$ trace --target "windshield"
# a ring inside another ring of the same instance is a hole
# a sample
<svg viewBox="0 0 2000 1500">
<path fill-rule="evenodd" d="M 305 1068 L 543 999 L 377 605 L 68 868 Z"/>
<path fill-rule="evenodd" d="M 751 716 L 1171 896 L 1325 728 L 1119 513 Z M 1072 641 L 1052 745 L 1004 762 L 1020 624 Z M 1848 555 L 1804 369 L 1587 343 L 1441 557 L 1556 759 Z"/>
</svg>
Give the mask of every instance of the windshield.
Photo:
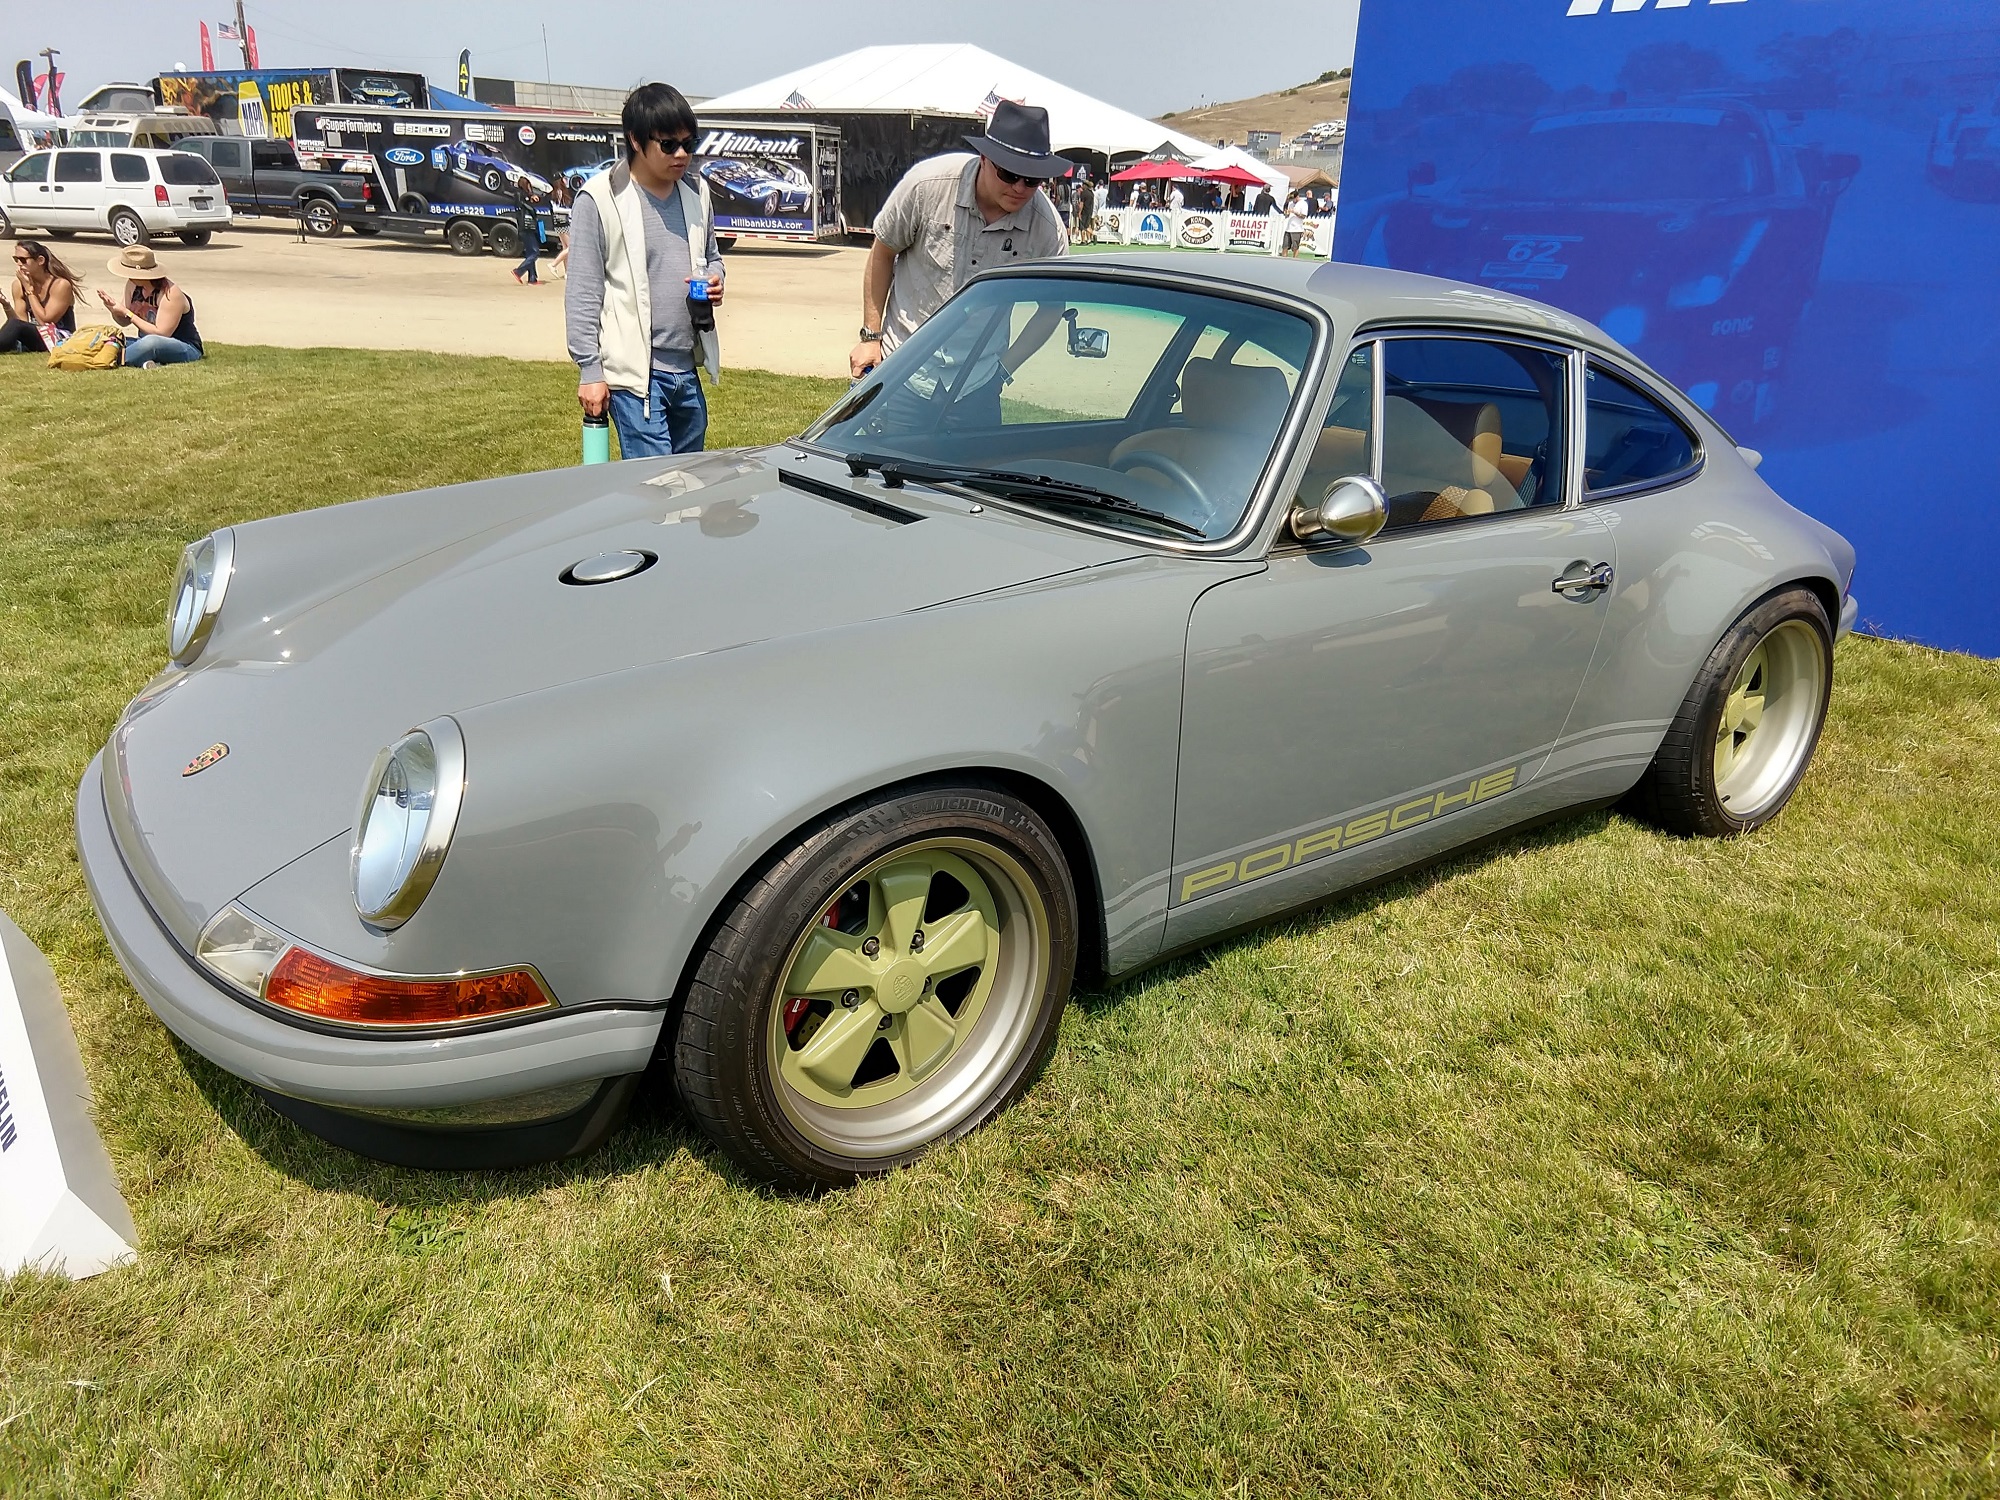
<svg viewBox="0 0 2000 1500">
<path fill-rule="evenodd" d="M 1460 188 L 1467 195 L 1517 201 L 1616 202 L 1687 199 L 1728 200 L 1769 192 L 1766 154 L 1752 132 L 1714 112 L 1712 118 L 1659 120 L 1575 118 L 1571 121 L 1548 121 L 1492 150 L 1466 173 Z M 1707 117 L 1710 112 L 1681 112 Z"/>
<path fill-rule="evenodd" d="M 1009 489 L 1008 498 L 1075 519 L 1145 534 L 1219 539 L 1238 525 L 1270 457 L 1312 347 L 1313 325 L 1303 316 L 1265 305 L 1153 285 L 1061 276 L 1009 276 L 973 284 L 939 311 L 805 435 L 807 441 L 834 451 L 1060 481 L 1042 496 Z M 1080 511 L 1091 491 L 1116 503 Z"/>
</svg>

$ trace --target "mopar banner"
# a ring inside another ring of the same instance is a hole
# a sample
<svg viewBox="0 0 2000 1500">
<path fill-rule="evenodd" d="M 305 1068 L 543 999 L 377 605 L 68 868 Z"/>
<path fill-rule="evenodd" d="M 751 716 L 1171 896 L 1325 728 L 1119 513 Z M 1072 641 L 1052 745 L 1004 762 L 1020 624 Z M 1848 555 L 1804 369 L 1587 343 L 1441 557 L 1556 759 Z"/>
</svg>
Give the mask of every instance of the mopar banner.
<svg viewBox="0 0 2000 1500">
<path fill-rule="evenodd" d="M 548 199 L 555 219 L 565 219 L 576 188 L 590 177 L 616 163 L 619 135 L 617 123 L 594 118 L 394 109 L 338 108 L 298 111 L 295 135 L 301 165 L 310 170 L 371 172 L 381 198 L 401 212 L 439 218 L 514 216 L 524 198 L 533 203 Z"/>
<path fill-rule="evenodd" d="M 1666 374 L 1765 459 L 1761 472 L 1785 498 L 1836 526 L 1857 544 L 1863 628 L 2000 656 L 2000 619 L 1990 583 L 2000 563 L 2000 510 L 1980 499 L 1992 488 L 1984 437 L 2000 395 L 2000 11 L 1988 0 L 1601 0 L 1367 0 L 1360 28 L 1337 255 L 1529 294 L 1592 319 Z"/>
<path fill-rule="evenodd" d="M 696 169 L 710 190 L 717 232 L 813 237 L 815 186 L 809 173 L 811 132 L 742 127 L 705 127 L 696 140 Z"/>
</svg>

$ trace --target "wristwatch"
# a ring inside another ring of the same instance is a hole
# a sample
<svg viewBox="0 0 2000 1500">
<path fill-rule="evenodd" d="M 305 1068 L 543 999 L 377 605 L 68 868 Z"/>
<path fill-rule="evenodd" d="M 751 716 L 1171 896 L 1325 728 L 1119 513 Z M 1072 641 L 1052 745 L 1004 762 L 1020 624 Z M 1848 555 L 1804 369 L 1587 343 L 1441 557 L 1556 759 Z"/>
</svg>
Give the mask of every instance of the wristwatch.
<svg viewBox="0 0 2000 1500">
<path fill-rule="evenodd" d="M 859 339 L 863 342 L 880 342 L 884 335 L 882 330 L 872 330 L 863 325 L 859 331 Z"/>
</svg>

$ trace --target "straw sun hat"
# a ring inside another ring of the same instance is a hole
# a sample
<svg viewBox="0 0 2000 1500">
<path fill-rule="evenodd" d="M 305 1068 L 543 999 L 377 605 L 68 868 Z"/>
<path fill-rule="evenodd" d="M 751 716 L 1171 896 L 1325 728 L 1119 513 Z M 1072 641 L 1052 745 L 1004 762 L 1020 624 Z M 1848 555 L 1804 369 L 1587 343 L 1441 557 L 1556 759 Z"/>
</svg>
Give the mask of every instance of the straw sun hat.
<svg viewBox="0 0 2000 1500">
<path fill-rule="evenodd" d="M 125 249 L 107 263 L 108 270 L 116 277 L 126 280 L 158 280 L 167 278 L 168 273 L 158 262 L 153 250 L 143 246 L 133 246 Z"/>
</svg>

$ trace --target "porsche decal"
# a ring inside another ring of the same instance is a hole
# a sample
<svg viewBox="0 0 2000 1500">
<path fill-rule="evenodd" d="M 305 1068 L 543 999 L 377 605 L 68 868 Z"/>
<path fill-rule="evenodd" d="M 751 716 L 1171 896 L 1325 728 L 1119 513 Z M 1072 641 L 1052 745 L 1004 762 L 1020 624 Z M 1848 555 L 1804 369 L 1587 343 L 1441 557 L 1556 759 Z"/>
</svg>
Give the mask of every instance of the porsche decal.
<svg viewBox="0 0 2000 1500">
<path fill-rule="evenodd" d="M 1271 875 L 1327 854 L 1397 832 L 1501 795 L 1514 788 L 1518 768 L 1511 767 L 1469 780 L 1462 789 L 1447 789 L 1414 797 L 1370 811 L 1349 814 L 1287 841 L 1191 872 L 1183 878 L 1177 904 Z"/>
<path fill-rule="evenodd" d="M 190 777 L 212 766 L 228 755 L 229 749 L 226 743 L 217 742 L 201 752 L 184 767 L 181 773 L 182 777 Z"/>
</svg>

